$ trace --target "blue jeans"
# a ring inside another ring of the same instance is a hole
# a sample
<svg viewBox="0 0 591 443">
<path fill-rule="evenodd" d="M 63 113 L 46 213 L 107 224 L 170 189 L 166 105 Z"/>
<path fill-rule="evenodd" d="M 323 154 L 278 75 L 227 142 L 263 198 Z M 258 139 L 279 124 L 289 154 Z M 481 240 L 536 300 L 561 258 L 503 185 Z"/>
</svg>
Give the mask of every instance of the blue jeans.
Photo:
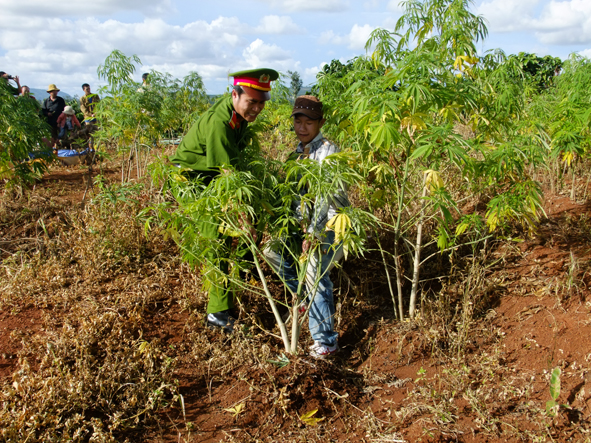
<svg viewBox="0 0 591 443">
<path fill-rule="evenodd" d="M 333 284 L 330 278 L 330 269 L 343 257 L 342 244 L 333 245 L 335 236 L 334 231 L 326 231 L 325 236 L 320 246 L 314 249 L 311 253 L 306 271 L 304 299 L 309 306 L 309 327 L 312 338 L 316 341 L 326 345 L 332 346 L 336 344 L 338 336 L 334 329 L 334 322 L 335 308 L 333 294 Z M 293 294 L 297 293 L 299 281 L 294 258 L 287 252 L 282 253 L 266 248 L 265 255 L 269 263 L 284 280 L 289 289 Z"/>
<path fill-rule="evenodd" d="M 64 125 L 59 131 L 58 138 L 61 139 L 67 134 L 67 130 L 73 130 L 73 125 L 71 121 L 66 121 Z"/>
</svg>

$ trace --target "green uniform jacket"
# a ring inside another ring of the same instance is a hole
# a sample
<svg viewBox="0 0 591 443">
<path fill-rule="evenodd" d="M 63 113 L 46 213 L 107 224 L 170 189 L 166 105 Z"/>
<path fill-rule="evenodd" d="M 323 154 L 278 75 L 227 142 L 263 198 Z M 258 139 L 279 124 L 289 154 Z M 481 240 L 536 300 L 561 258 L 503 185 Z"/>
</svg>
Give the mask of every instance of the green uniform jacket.
<svg viewBox="0 0 591 443">
<path fill-rule="evenodd" d="M 189 130 L 179 146 L 175 154 L 169 158 L 171 162 L 185 168 L 190 168 L 207 183 L 209 179 L 218 174 L 219 168 L 224 165 L 238 166 L 240 153 L 247 145 L 250 139 L 247 121 L 238 122 L 238 116 L 234 110 L 231 95 L 219 99 L 208 111 L 207 110 Z M 231 287 L 227 284 L 227 280 L 214 274 L 212 278 L 205 277 L 209 282 L 209 301 L 207 309 L 207 313 L 214 313 L 233 308 L 234 304 L 234 295 Z M 205 213 L 198 222 L 198 228 L 203 236 L 207 238 L 218 238 L 222 237 L 218 229 L 219 224 Z M 213 250 L 206 253 L 206 260 L 213 262 L 220 261 Z M 228 267 L 227 260 L 222 260 L 220 268 L 224 273 L 228 274 Z M 226 242 L 232 239 L 223 237 Z"/>
<path fill-rule="evenodd" d="M 180 144 L 175 154 L 169 158 L 171 162 L 196 171 L 207 173 L 215 173 L 220 166 L 225 165 L 237 166 L 240 151 L 244 149 L 249 141 L 247 124 L 245 120 L 238 122 L 238 116 L 233 108 L 231 95 L 220 99 L 207 111 L 201 117 L 190 129 Z"/>
</svg>

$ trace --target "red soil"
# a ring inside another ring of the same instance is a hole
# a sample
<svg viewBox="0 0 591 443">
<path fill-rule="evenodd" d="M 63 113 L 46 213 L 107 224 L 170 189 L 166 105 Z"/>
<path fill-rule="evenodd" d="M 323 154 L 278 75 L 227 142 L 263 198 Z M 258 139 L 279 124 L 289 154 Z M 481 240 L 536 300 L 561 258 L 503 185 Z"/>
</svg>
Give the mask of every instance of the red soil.
<svg viewBox="0 0 591 443">
<path fill-rule="evenodd" d="M 553 436 L 556 441 L 581 441 L 588 426 L 591 403 L 591 321 L 588 297 L 591 227 L 585 236 L 581 221 L 590 216 L 590 206 L 576 204 L 566 197 L 548 195 L 545 207 L 547 215 L 532 238 L 520 243 L 505 242 L 494 253 L 502 263 L 489 271 L 487 280 L 494 283 L 495 301 L 471 326 L 475 333 L 455 360 L 444 356 L 444 352 L 434 348 L 429 328 L 395 322 L 387 304 L 373 306 L 374 300 L 363 294 L 356 294 L 356 317 L 347 319 L 340 328 L 342 352 L 333 361 L 317 361 L 305 356 L 292 359 L 287 367 L 281 368 L 268 364 L 261 368 L 244 367 L 229 379 L 194 371 L 195 364 L 186 355 L 190 330 L 224 346 L 228 338 L 220 333 L 205 329 L 201 320 L 182 310 L 177 303 L 163 304 L 152 318 L 151 335 L 170 347 L 178 361 L 176 375 L 185 405 L 185 420 L 177 404 L 162 415 L 163 427 L 146 438 L 152 441 L 183 441 L 202 442 L 235 441 L 443 441 L 481 442 L 488 441 L 526 441 L 529 435 Z M 17 356 L 24 336 L 43 332 L 43 309 L 30 306 L 16 312 L 0 311 L 0 379 L 7 381 L 17 366 Z M 61 170 L 46 175 L 40 185 L 52 189 L 75 204 L 81 203 L 85 188 L 84 171 Z M 562 368 L 560 403 L 568 404 L 548 426 L 540 424 L 542 415 L 531 413 L 534 404 L 542 412 L 549 395 L 549 374 L 554 367 Z M 316 427 L 309 427 L 295 417 L 318 408 L 316 416 L 325 419 Z M 487 431 L 483 425 L 483 414 L 496 419 L 496 424 Z M 245 403 L 244 411 L 236 416 L 224 410 Z M 470 392 L 481 395 L 480 411 Z M 179 282 L 171 278 L 168 290 L 174 291 Z M 111 179 L 117 180 L 119 172 L 110 169 Z M 351 295 L 341 303 L 352 303 Z M 451 378 L 457 377 L 457 391 Z"/>
</svg>

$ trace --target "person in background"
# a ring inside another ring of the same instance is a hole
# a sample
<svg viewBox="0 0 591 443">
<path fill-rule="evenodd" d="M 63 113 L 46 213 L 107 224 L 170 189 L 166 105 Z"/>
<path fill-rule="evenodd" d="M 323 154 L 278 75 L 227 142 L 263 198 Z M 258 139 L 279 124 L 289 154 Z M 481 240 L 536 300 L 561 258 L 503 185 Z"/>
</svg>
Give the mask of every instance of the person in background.
<svg viewBox="0 0 591 443">
<path fill-rule="evenodd" d="M 55 84 L 50 84 L 47 90 L 49 97 L 44 100 L 41 109 L 42 113 L 46 119 L 51 128 L 51 144 L 53 147 L 57 143 L 58 137 L 58 129 L 57 122 L 59 118 L 66 106 L 64 99 L 56 94 L 60 91 Z"/>
<path fill-rule="evenodd" d="M 25 97 L 34 100 L 37 104 L 40 109 L 40 105 L 39 103 L 34 95 L 35 94 L 31 94 L 29 86 L 23 85 L 21 89 L 20 97 Z"/>
<path fill-rule="evenodd" d="M 40 103 L 37 100 L 34 95 L 30 93 L 30 89 L 27 85 L 23 85 L 21 89 L 21 93 L 18 98 L 28 99 L 32 100 L 31 103 L 34 103 L 38 113 L 40 111 L 41 107 Z"/>
<path fill-rule="evenodd" d="M 310 356 L 321 359 L 333 356 L 339 349 L 337 340 L 338 334 L 334 329 L 335 306 L 333 292 L 333 284 L 330 278 L 330 269 L 343 257 L 342 244 L 335 242 L 335 231 L 325 229 L 327 222 L 336 215 L 339 209 L 350 205 L 344 189 L 324 200 L 317 197 L 311 208 L 302 207 L 301 196 L 296 194 L 292 202 L 292 208 L 298 220 L 302 223 L 307 220 L 304 232 L 297 234 L 297 242 L 301 244 L 302 254 L 311 254 L 307 267 L 305 279 L 305 293 L 299 309 L 302 314 L 309 307 L 309 328 L 314 342 L 310 349 Z M 323 104 L 314 96 L 305 95 L 298 97 L 295 101 L 292 114 L 295 133 L 299 140 L 297 148 L 289 159 L 298 161 L 308 159 L 321 163 L 330 155 L 340 151 L 338 147 L 322 135 L 321 129 L 325 122 L 323 115 Z M 267 248 L 264 253 L 270 265 L 284 278 L 291 293 L 297 294 L 299 280 L 293 256 L 285 251 Z M 307 193 L 307 189 L 302 189 L 302 193 Z"/>
<path fill-rule="evenodd" d="M 59 131 L 58 138 L 63 139 L 69 131 L 74 130 L 74 125 L 81 129 L 81 125 L 75 114 L 74 109 L 70 106 L 65 106 L 64 110 L 57 120 L 57 124 Z"/>
<path fill-rule="evenodd" d="M 225 165 L 238 166 L 242 151 L 247 147 L 248 124 L 254 122 L 270 98 L 271 82 L 280 77 L 277 71 L 265 68 L 236 72 L 229 75 L 235 78 L 231 94 L 222 97 L 193 124 L 170 160 L 174 164 L 180 168 L 191 170 L 190 176 L 203 180 L 208 185 L 220 172 Z M 209 299 L 206 318 L 209 326 L 221 328 L 227 332 L 232 332 L 236 317 L 233 312 L 234 304 L 234 295 L 225 278 L 212 277 L 209 287 Z M 202 236 L 223 240 L 228 240 L 218 230 L 219 226 L 204 216 L 199 222 Z M 205 259 L 213 261 L 216 257 L 210 252 Z"/>
<path fill-rule="evenodd" d="M 12 76 L 3 71 L 0 71 L 0 81 L 2 81 L 6 86 L 11 93 L 12 95 L 16 96 L 20 95 L 21 87 L 18 76 Z M 13 80 L 16 83 L 17 87 L 15 87 L 8 83 L 9 80 Z"/>
<path fill-rule="evenodd" d="M 84 121 L 85 125 L 96 124 L 97 120 L 95 116 L 94 110 L 96 103 L 100 102 L 100 97 L 96 94 L 91 93 L 90 87 L 88 83 L 84 83 L 82 86 L 85 95 L 80 98 L 80 107 L 82 112 L 84 116 Z"/>
<path fill-rule="evenodd" d="M 137 92 L 141 92 L 142 93 L 149 89 L 148 79 L 149 75 L 149 73 L 145 73 L 143 74 L 142 75 L 142 85 L 138 88 Z"/>
<path fill-rule="evenodd" d="M 26 85 L 23 85 L 21 88 L 20 96 L 31 97 L 35 98 L 34 97 L 30 92 L 30 88 Z"/>
</svg>

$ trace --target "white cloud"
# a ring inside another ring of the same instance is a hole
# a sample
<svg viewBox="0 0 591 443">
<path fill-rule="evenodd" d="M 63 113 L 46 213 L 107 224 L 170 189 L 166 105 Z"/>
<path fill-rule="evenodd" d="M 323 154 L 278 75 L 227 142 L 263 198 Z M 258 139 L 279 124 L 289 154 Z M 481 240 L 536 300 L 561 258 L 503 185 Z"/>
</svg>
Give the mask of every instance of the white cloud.
<svg viewBox="0 0 591 443">
<path fill-rule="evenodd" d="M 397 13 L 401 13 L 403 12 L 403 8 L 400 5 L 402 0 L 391 0 L 388 2 L 387 9 L 389 10 Z"/>
<path fill-rule="evenodd" d="M 171 0 L 101 0 L 70 2 L 63 2 L 43 0 L 0 0 L 0 9 L 4 15 L 12 14 L 27 17 L 42 17 L 87 16 L 95 15 L 104 16 L 119 12 L 128 11 L 135 11 L 140 12 L 149 16 L 155 16 L 166 12 L 170 12 L 173 9 Z"/>
<path fill-rule="evenodd" d="M 488 22 L 488 26 L 491 31 L 504 32 L 520 31 L 525 27 L 531 26 L 533 21 L 533 16 L 536 7 L 540 2 L 540 0 L 493 0 L 482 2 L 474 11 L 479 15 L 483 15 Z"/>
<path fill-rule="evenodd" d="M 332 44 L 333 45 L 346 45 L 348 48 L 356 50 L 363 50 L 368 39 L 371 33 L 375 28 L 367 24 L 362 26 L 355 24 L 347 35 L 340 35 L 336 34 L 331 30 L 323 32 L 319 38 L 319 43 L 326 45 Z"/>
<path fill-rule="evenodd" d="M 532 32 L 541 43 L 559 45 L 591 43 L 591 2 L 587 0 L 571 0 L 563 1 L 551 0 L 541 6 L 541 0 L 492 0 L 483 2 L 476 9 L 477 14 L 481 14 L 487 19 L 490 32 Z"/>
<path fill-rule="evenodd" d="M 160 19 L 149 19 L 136 23 L 125 23 L 115 20 L 100 21 L 94 18 L 74 20 L 34 17 L 23 22 L 7 19 L 4 15 L 0 19 L 0 46 L 5 52 L 0 57 L 0 67 L 11 74 L 20 76 L 21 81 L 33 87 L 46 87 L 48 83 L 61 82 L 62 91 L 77 93 L 82 82 L 97 82 L 96 69 L 115 48 L 130 56 L 136 53 L 144 65 L 137 68 L 136 77 L 152 69 L 170 73 L 176 77 L 184 77 L 190 70 L 197 71 L 206 80 L 212 80 L 218 83 L 226 77 L 228 72 L 238 69 L 239 65 L 250 67 L 270 66 L 279 69 L 295 69 L 298 65 L 291 54 L 276 44 L 267 44 L 258 39 L 253 41 L 244 37 L 264 31 L 271 34 L 291 32 L 302 32 L 289 17 L 266 17 L 262 19 L 258 30 L 234 17 L 219 17 L 211 22 L 197 21 L 181 26 L 169 24 Z"/>
<path fill-rule="evenodd" d="M 349 1 L 341 0 L 258 0 L 258 1 L 270 4 L 271 6 L 279 9 L 283 12 L 343 12 L 349 9 Z"/>
<path fill-rule="evenodd" d="M 311 67 L 312 68 L 305 68 L 303 72 L 302 78 L 304 82 L 305 85 L 307 85 L 315 83 L 317 74 L 321 71 L 327 63 L 323 61 L 320 65 Z"/>
<path fill-rule="evenodd" d="M 591 58 L 591 48 L 587 49 L 586 49 L 579 52 L 579 54 L 585 57 L 590 58 Z"/>
<path fill-rule="evenodd" d="M 371 33 L 375 28 L 369 25 L 359 26 L 355 24 L 352 29 L 349 35 L 350 42 L 349 47 L 352 49 L 363 49 Z"/>
<path fill-rule="evenodd" d="M 304 75 L 303 73 L 304 78 L 313 78 L 315 79 L 317 74 L 321 71 L 326 64 L 325 61 L 318 66 L 310 67 L 312 68 L 306 68 L 304 71 Z"/>
<path fill-rule="evenodd" d="M 342 45 L 344 40 L 342 36 L 337 36 L 332 30 L 328 30 L 321 33 L 318 40 L 319 44 L 324 45 L 335 44 Z"/>
<path fill-rule="evenodd" d="M 591 3 L 587 0 L 573 0 L 561 2 L 552 1 L 545 7 L 539 19 L 535 23 L 536 37 L 542 42 L 548 44 L 583 44 L 591 42 Z"/>
<path fill-rule="evenodd" d="M 263 67 L 272 67 L 279 71 L 285 71 L 294 67 L 295 63 L 288 51 L 285 50 L 274 44 L 266 44 L 260 39 L 255 39 L 242 53 L 246 64 L 245 69 Z"/>
<path fill-rule="evenodd" d="M 301 34 L 305 32 L 298 26 L 297 26 L 289 16 L 279 16 L 271 15 L 263 17 L 260 21 L 260 25 L 254 29 L 255 32 L 263 34 L 272 34 L 276 35 L 287 34 Z"/>
</svg>

